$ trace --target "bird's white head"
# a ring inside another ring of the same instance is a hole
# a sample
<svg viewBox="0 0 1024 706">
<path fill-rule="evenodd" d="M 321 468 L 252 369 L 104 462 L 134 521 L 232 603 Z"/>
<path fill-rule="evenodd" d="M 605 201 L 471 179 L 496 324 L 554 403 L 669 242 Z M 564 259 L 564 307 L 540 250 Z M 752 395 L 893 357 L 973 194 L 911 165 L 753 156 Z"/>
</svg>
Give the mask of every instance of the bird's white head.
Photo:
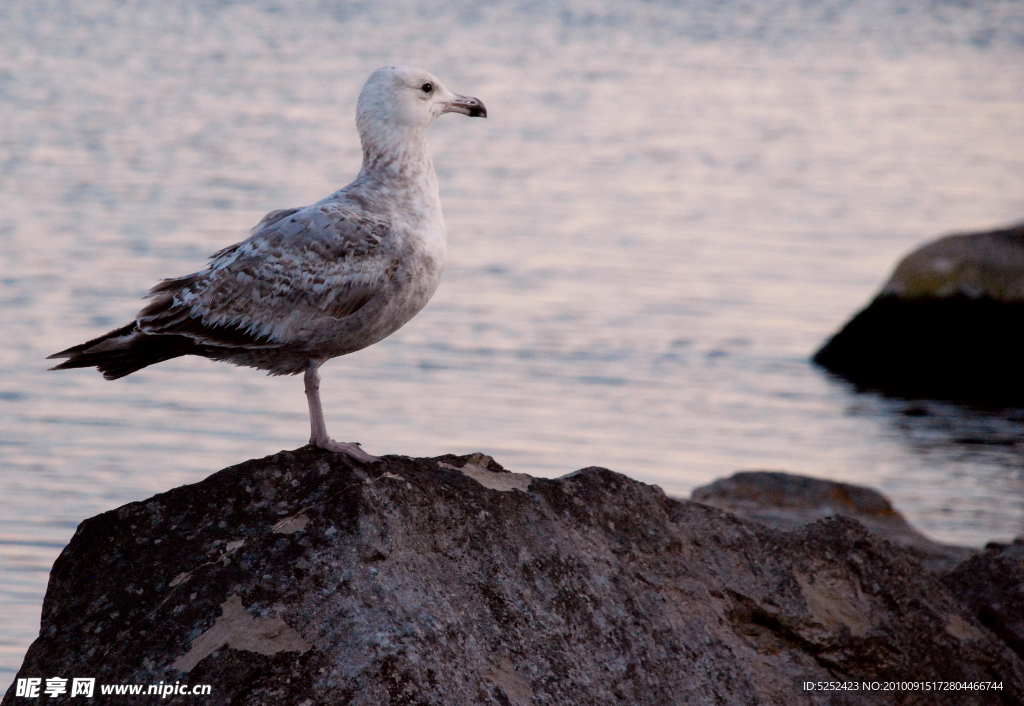
<svg viewBox="0 0 1024 706">
<path fill-rule="evenodd" d="M 387 66 L 376 70 L 370 76 L 361 91 L 357 105 L 357 126 L 362 139 L 379 137 L 379 131 L 400 131 L 424 129 L 442 114 L 451 112 L 464 114 L 473 117 L 487 117 L 487 111 L 480 99 L 453 94 L 428 72 L 411 67 Z"/>
</svg>

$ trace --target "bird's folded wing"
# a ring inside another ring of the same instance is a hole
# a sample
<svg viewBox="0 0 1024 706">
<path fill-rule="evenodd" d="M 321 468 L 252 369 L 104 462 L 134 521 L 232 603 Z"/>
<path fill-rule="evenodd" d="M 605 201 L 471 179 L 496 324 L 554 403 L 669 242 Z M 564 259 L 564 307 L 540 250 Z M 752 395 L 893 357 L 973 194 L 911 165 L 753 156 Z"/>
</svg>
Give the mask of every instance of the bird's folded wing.
<svg viewBox="0 0 1024 706">
<path fill-rule="evenodd" d="M 272 212 L 266 216 L 249 239 L 215 253 L 207 269 L 186 277 L 163 281 L 149 292 L 155 300 L 139 313 L 138 326 L 143 333 L 187 335 L 203 345 L 238 347 L 273 347 L 287 342 L 289 332 L 307 328 L 303 323 L 325 318 L 339 319 L 351 315 L 371 301 L 389 281 L 397 269 L 397 261 L 392 255 L 390 226 L 385 222 L 352 212 L 337 205 L 316 206 Z"/>
</svg>

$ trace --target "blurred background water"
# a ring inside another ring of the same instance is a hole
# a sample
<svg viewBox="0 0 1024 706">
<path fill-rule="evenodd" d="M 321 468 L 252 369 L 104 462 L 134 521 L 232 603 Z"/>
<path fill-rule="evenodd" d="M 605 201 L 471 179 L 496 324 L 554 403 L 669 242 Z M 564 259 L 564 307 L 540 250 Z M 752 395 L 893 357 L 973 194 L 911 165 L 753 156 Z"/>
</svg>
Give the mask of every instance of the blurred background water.
<svg viewBox="0 0 1024 706">
<path fill-rule="evenodd" d="M 814 349 L 874 294 L 902 253 L 946 232 L 1004 225 L 1024 218 L 1024 4 L 1018 0 L 584 1 L 402 2 L 8 0 L 0 5 L 0 687 L 7 686 L 36 632 L 49 567 L 83 518 L 208 475 L 224 466 L 302 445 L 309 433 L 301 381 L 189 358 L 165 363 L 111 384 L 92 371 L 45 373 L 47 355 L 130 321 L 152 283 L 203 268 L 206 255 L 241 238 L 268 210 L 307 204 L 346 184 L 359 169 L 360 153 L 353 123 L 355 97 L 369 71 L 386 63 L 407 63 L 431 70 L 454 91 L 481 97 L 491 112 L 487 122 L 446 115 L 431 130 L 448 229 L 450 260 L 444 283 L 428 308 L 390 340 L 324 366 L 322 390 L 329 427 L 336 438 L 361 441 L 370 452 L 424 455 L 485 451 L 512 470 L 553 477 L 590 464 L 610 467 L 678 494 L 740 469 L 781 469 L 877 487 L 931 538 L 974 546 L 1024 532 L 1024 410 L 992 412 L 858 394 L 808 364 Z"/>
</svg>

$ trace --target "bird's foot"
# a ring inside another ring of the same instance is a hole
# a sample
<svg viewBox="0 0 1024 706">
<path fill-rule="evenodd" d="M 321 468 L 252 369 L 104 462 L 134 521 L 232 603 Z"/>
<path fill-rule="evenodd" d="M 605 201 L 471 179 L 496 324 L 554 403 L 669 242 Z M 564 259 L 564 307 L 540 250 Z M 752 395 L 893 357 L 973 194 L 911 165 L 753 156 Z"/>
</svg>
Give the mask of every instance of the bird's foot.
<svg viewBox="0 0 1024 706">
<path fill-rule="evenodd" d="M 321 440 L 311 439 L 310 444 L 317 448 L 336 453 L 343 453 L 354 459 L 363 463 L 372 463 L 380 461 L 381 458 L 372 455 L 362 450 L 359 443 L 355 442 L 337 442 L 329 438 L 326 438 Z"/>
</svg>

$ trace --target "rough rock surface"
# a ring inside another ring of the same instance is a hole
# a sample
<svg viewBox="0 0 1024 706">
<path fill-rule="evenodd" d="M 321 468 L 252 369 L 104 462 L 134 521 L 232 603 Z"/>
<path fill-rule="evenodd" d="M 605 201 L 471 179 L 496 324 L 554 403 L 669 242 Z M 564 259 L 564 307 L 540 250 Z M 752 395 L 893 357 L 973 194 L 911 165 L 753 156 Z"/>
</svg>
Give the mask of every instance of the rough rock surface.
<svg viewBox="0 0 1024 706">
<path fill-rule="evenodd" d="M 791 532 L 770 529 L 709 506 L 669 499 L 661 490 L 607 470 L 591 467 L 554 481 L 507 473 L 485 456 L 422 458 L 386 457 L 382 463 L 360 468 L 346 457 L 305 448 L 234 466 L 194 484 L 85 520 L 54 565 L 43 609 L 42 627 L 18 677 L 96 677 L 95 704 L 155 703 L 154 697 L 102 696 L 101 684 L 210 684 L 211 697 L 169 696 L 160 703 L 275 704 L 516 704 L 1019 704 L 1024 702 L 1024 662 L 909 553 L 871 534 L 855 520 L 836 515 Z M 803 683 L 845 680 L 999 682 L 1000 691 L 930 692 L 804 690 Z M 2 704 L 40 703 L 16 697 L 13 685 Z"/>
<path fill-rule="evenodd" d="M 1020 365 L 1019 352 L 1024 344 L 1024 223 L 1004 230 L 944 237 L 904 257 L 878 296 L 839 331 L 814 356 L 815 363 L 863 388 L 906 397 L 923 397 L 997 405 L 1024 405 L 1024 366 Z"/>
<path fill-rule="evenodd" d="M 972 610 L 979 621 L 997 635 L 1020 657 L 1024 660 L 1024 537 L 1016 539 L 1011 545 L 990 544 L 984 552 L 964 562 L 944 578 L 946 585 Z"/>
<path fill-rule="evenodd" d="M 844 515 L 858 520 L 870 531 L 909 551 L 928 569 L 944 573 L 977 552 L 971 548 L 942 544 L 929 539 L 912 527 L 881 493 L 871 488 L 781 472 L 763 471 L 746 471 L 693 490 L 691 500 L 724 509 L 744 518 L 779 529 L 790 530 L 833 515 Z"/>
</svg>

